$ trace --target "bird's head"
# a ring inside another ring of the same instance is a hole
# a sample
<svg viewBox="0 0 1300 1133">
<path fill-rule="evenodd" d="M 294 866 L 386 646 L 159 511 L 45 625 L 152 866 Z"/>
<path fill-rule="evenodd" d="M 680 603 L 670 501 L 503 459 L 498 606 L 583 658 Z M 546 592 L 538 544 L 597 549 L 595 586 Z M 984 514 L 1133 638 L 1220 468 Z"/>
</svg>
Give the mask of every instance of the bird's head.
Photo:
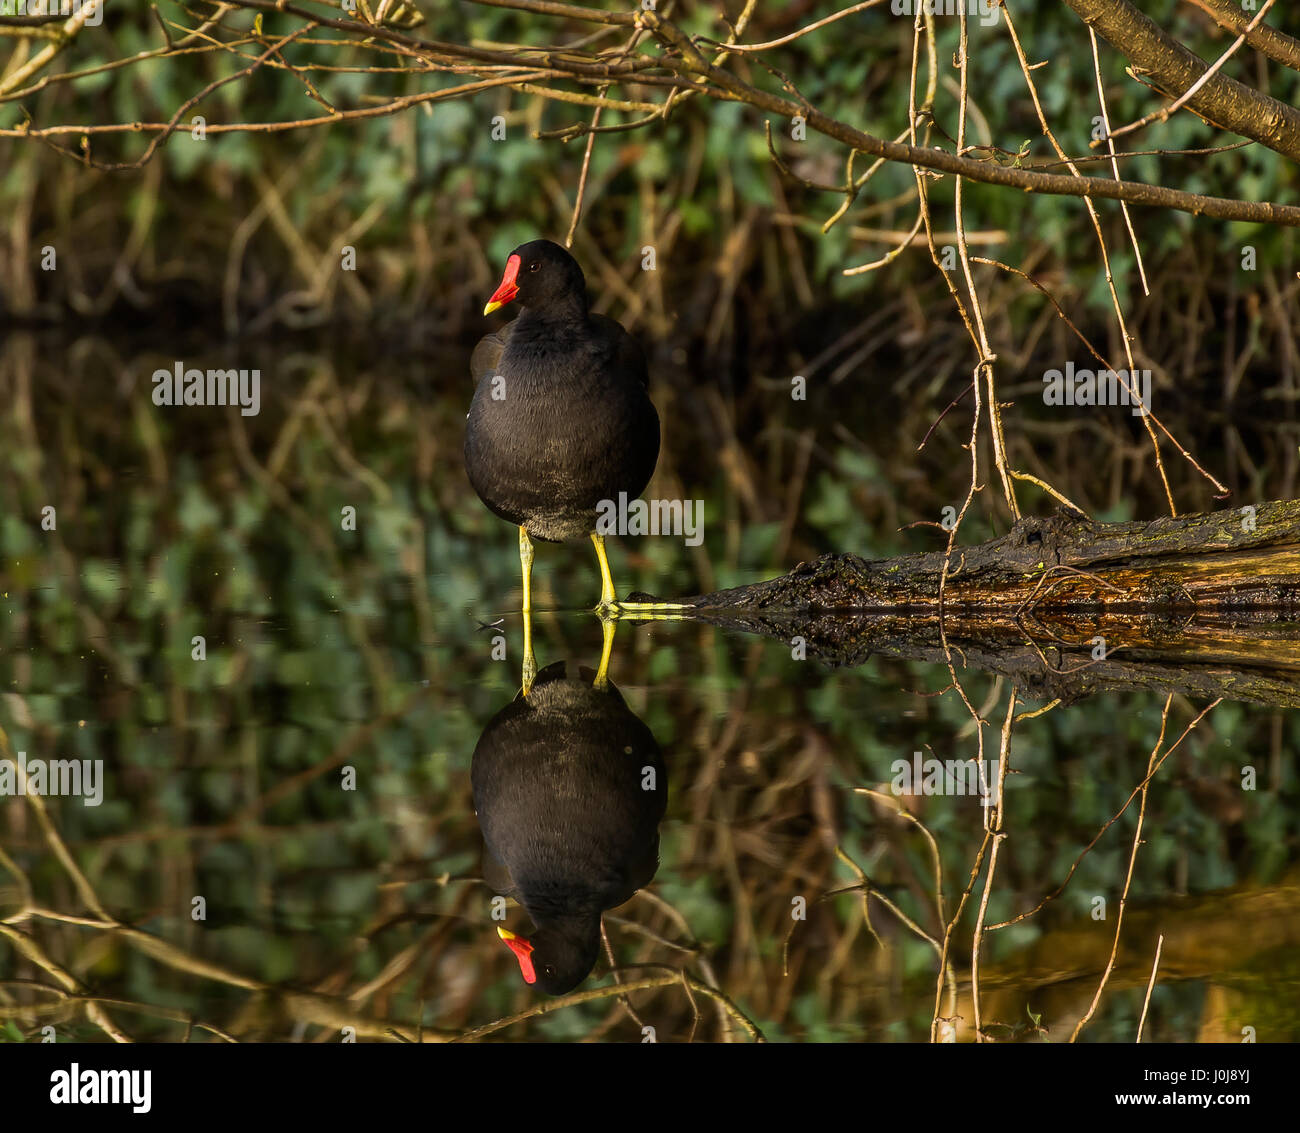
<svg viewBox="0 0 1300 1133">
<path fill-rule="evenodd" d="M 564 923 L 543 925 L 528 939 L 498 926 L 497 933 L 515 955 L 525 982 L 552 996 L 565 994 L 579 985 L 595 965 L 599 948 L 599 917 L 593 925 Z"/>
<path fill-rule="evenodd" d="M 540 239 L 520 245 L 508 257 L 501 282 L 483 310 L 486 315 L 517 299 L 524 307 L 537 310 L 576 308 L 586 313 L 586 288 L 584 275 L 576 260 L 561 246 L 548 240 Z"/>
</svg>

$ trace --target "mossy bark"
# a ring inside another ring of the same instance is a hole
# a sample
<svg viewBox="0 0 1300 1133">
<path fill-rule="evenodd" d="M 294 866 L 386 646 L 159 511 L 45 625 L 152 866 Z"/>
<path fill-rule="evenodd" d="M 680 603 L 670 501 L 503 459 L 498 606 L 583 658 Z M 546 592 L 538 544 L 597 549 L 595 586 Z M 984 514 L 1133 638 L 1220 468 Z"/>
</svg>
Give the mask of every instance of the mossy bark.
<svg viewBox="0 0 1300 1133">
<path fill-rule="evenodd" d="M 1109 525 L 1071 514 L 1019 521 L 1008 534 L 975 546 L 874 561 L 838 552 L 801 565 L 779 578 L 687 599 L 697 620 L 784 639 L 806 655 L 837 665 L 860 664 L 874 653 L 974 666 L 1006 675 L 1028 695 L 1069 700 L 1108 688 L 1140 687 L 1201 697 L 1225 697 L 1300 707 L 1300 501 L 1275 501 L 1253 508 Z"/>
</svg>

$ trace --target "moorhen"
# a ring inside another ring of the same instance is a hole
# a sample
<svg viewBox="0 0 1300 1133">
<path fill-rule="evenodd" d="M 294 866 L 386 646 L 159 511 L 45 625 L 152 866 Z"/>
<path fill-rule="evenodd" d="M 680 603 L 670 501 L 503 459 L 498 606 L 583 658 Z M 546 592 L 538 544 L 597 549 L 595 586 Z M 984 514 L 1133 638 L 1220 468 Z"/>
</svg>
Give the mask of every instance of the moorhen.
<svg viewBox="0 0 1300 1133">
<path fill-rule="evenodd" d="M 603 500 L 636 499 L 649 482 L 657 461 L 660 441 L 659 417 L 647 393 L 648 371 L 638 343 L 615 320 L 588 311 L 584 272 L 573 257 L 561 246 L 542 238 L 518 246 L 508 257 L 502 280 L 484 308 L 485 315 L 517 299 L 524 310 L 502 330 L 485 336 L 473 351 L 470 369 L 477 385 L 467 419 L 465 463 L 472 486 L 491 512 L 518 526 L 525 612 L 530 609 L 531 538 L 557 543 L 589 536 L 595 545 L 602 581 L 599 611 L 610 612 L 618 608 L 602 535 L 596 532 L 597 507 Z"/>
<path fill-rule="evenodd" d="M 491 719 L 475 747 L 471 771 L 473 800 L 490 857 L 485 857 L 485 875 L 496 890 L 518 899 L 537 928 L 528 938 L 498 927 L 498 933 L 517 957 L 524 981 L 553 996 L 573 990 L 590 972 L 599 953 L 601 913 L 623 903 L 652 880 L 658 866 L 658 825 L 664 815 L 667 785 L 660 748 L 645 724 L 631 712 L 616 686 L 583 668 L 573 680 L 562 660 L 546 667 L 536 676 L 530 695 L 519 695 Z"/>
</svg>

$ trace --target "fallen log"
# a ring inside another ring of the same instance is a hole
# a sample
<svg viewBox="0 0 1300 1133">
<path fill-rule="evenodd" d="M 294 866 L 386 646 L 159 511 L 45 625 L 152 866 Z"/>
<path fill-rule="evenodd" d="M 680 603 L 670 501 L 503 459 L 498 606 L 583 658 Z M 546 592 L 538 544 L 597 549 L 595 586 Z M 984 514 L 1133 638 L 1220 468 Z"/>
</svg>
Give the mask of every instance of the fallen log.
<svg viewBox="0 0 1300 1133">
<path fill-rule="evenodd" d="M 1294 618 L 1300 607 L 1300 501 L 1273 501 L 1255 507 L 1129 523 L 1101 523 L 1067 512 L 1045 519 L 1023 518 L 1005 535 L 975 546 L 878 560 L 866 560 L 852 554 L 827 554 L 776 579 L 683 600 L 700 610 L 750 610 L 780 609 L 920 612 L 939 609 L 941 577 L 947 572 L 943 598 L 944 610 L 953 614 L 1004 613 L 1011 609 L 1103 610 L 1113 612 L 1243 610 L 1282 612 Z"/>
<path fill-rule="evenodd" d="M 1134 687 L 1201 697 L 1221 696 L 1282 706 L 1300 706 L 1300 501 L 1275 501 L 1248 508 L 1130 523 L 1100 523 L 1072 513 L 1020 521 L 1005 535 L 974 546 L 875 561 L 837 552 L 800 565 L 779 578 L 685 599 L 693 619 L 778 638 L 831 665 L 857 665 L 879 654 L 986 669 L 1012 679 L 1026 696 L 1069 701 L 1103 690 Z"/>
</svg>

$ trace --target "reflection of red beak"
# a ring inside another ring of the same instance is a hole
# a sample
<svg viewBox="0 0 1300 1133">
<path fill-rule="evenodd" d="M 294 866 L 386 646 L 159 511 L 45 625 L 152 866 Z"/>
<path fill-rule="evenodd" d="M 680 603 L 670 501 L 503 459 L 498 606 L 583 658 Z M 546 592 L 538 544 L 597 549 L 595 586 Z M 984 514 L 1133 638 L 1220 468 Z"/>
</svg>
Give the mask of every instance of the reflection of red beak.
<svg viewBox="0 0 1300 1133">
<path fill-rule="evenodd" d="M 497 931 L 499 936 L 515 954 L 518 960 L 522 976 L 526 983 L 532 985 L 536 980 L 536 975 L 531 957 L 534 947 L 527 939 L 510 932 L 502 927 L 498 926 Z M 517 269 L 517 257 L 512 257 Z"/>
<path fill-rule="evenodd" d="M 508 259 L 501 282 L 485 306 L 483 314 L 487 315 L 513 300 L 518 295 L 519 289 L 516 283 L 517 275 L 521 265 L 521 261 L 519 255 L 511 255 Z"/>
</svg>

